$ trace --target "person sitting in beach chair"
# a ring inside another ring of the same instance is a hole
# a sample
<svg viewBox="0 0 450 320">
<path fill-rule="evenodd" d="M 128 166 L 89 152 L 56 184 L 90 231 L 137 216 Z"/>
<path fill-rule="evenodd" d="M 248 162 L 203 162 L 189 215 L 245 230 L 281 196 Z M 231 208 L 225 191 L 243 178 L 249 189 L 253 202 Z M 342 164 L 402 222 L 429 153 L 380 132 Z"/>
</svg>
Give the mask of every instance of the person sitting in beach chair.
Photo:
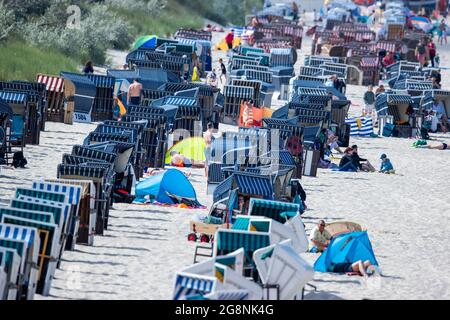
<svg viewBox="0 0 450 320">
<path fill-rule="evenodd" d="M 344 154 L 340 161 L 339 166 L 339 171 L 348 171 L 355 172 L 357 171 L 357 167 L 353 164 L 352 159 L 352 155 L 353 149 L 349 147 L 344 150 Z"/>
<path fill-rule="evenodd" d="M 381 160 L 381 162 L 380 173 L 393 174 L 395 173 L 395 171 L 393 166 L 389 159 L 388 159 L 386 154 L 382 154 L 380 158 Z"/>
<path fill-rule="evenodd" d="M 351 158 L 352 156 L 352 162 L 359 170 L 369 172 L 374 172 L 376 171 L 374 167 L 373 167 L 367 159 L 361 158 L 358 154 L 358 146 L 356 145 L 354 145 L 350 148 L 352 148 L 352 153 Z"/>
<path fill-rule="evenodd" d="M 317 226 L 311 231 L 310 238 L 310 252 L 314 253 L 321 252 L 325 251 L 329 244 L 332 236 L 331 235 L 325 228 L 326 225 L 324 220 L 320 220 Z"/>
<path fill-rule="evenodd" d="M 328 141 L 328 146 L 329 144 L 330 151 L 336 150 L 339 154 L 343 154 L 343 152 L 340 148 L 338 143 L 338 139 L 339 139 L 333 131 L 329 129 L 327 129 Z"/>
<path fill-rule="evenodd" d="M 338 273 L 346 273 L 360 275 L 366 277 L 368 277 L 368 273 L 373 274 L 377 271 L 377 270 L 373 264 L 368 260 L 364 261 L 360 260 L 353 263 L 339 263 L 331 264 L 328 270 L 329 272 Z"/>
</svg>

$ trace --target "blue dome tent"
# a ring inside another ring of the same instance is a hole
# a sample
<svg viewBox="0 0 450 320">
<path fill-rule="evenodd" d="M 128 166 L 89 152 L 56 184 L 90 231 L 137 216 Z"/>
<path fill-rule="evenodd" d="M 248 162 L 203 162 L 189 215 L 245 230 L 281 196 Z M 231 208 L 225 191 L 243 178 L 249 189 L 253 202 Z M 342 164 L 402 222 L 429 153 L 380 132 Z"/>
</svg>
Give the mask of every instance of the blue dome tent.
<svg viewBox="0 0 450 320">
<path fill-rule="evenodd" d="M 176 169 L 170 169 L 162 173 L 154 175 L 138 183 L 136 187 L 136 196 L 135 203 L 145 203 L 148 199 L 167 204 L 187 203 L 194 206 L 200 206 L 197 199 L 195 190 L 190 182 L 182 172 Z"/>
<path fill-rule="evenodd" d="M 335 238 L 333 238 L 328 247 L 317 260 L 314 265 L 314 270 L 320 272 L 327 272 L 332 264 L 341 263 L 353 263 L 362 260 L 362 261 L 369 260 L 374 265 L 378 266 L 378 263 L 375 257 L 367 232 L 354 232 L 340 235 Z"/>
</svg>

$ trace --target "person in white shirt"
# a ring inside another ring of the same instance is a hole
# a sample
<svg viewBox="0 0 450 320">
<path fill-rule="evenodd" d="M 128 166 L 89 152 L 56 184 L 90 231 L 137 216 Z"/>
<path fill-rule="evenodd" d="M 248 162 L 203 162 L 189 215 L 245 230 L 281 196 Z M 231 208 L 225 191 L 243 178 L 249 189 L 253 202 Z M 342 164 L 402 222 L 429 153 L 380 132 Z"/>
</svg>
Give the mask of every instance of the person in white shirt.
<svg viewBox="0 0 450 320">
<path fill-rule="evenodd" d="M 320 220 L 317 226 L 311 231 L 310 238 L 310 251 L 313 252 L 322 252 L 327 248 L 329 244 L 331 239 L 331 235 L 325 228 L 326 225 L 324 220 Z"/>
</svg>

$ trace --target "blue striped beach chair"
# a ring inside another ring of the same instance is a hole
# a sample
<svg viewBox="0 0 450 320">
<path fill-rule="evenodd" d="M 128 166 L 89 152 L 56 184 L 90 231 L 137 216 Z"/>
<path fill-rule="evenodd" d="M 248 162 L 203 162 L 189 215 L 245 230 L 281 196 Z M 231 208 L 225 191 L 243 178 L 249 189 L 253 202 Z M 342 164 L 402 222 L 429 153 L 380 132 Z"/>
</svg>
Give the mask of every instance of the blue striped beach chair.
<svg viewBox="0 0 450 320">
<path fill-rule="evenodd" d="M 9 224 L 31 228 L 36 228 L 40 239 L 38 267 L 39 268 L 38 275 L 38 281 L 36 291 L 38 294 L 48 295 L 50 290 L 51 284 L 56 268 L 56 266 L 60 249 L 59 243 L 60 233 L 58 225 L 25 218 L 21 218 L 11 215 L 3 214 L 1 218 L 1 224 Z"/>
<path fill-rule="evenodd" d="M 252 257 L 254 251 L 267 246 L 270 245 L 270 233 L 266 232 L 249 231 L 225 229 L 218 229 L 215 236 L 214 251 L 214 256 L 228 254 L 243 247 L 245 253 L 244 270 L 244 275 L 256 277 L 255 269 Z"/>
<path fill-rule="evenodd" d="M 298 204 L 292 203 L 269 200 L 252 198 L 250 200 L 248 215 L 253 216 L 262 216 L 270 218 L 281 223 L 285 223 L 288 219 L 288 216 L 283 217 L 281 213 L 290 213 L 299 214 L 300 210 L 300 206 Z"/>
<path fill-rule="evenodd" d="M 0 248 L 12 249 L 15 250 L 21 259 L 19 276 L 18 281 L 18 293 L 17 298 L 20 300 L 33 300 L 36 291 L 36 287 L 38 272 L 38 258 L 40 242 L 38 232 L 36 228 L 24 227 L 13 225 L 0 223 Z"/>
<path fill-rule="evenodd" d="M 112 189 L 112 172 L 109 165 L 104 166 L 98 163 L 87 166 L 83 166 L 60 164 L 57 169 L 57 173 L 58 179 L 66 179 L 85 180 L 93 182 L 96 190 L 95 201 L 95 209 L 97 213 L 96 228 L 96 234 L 102 235 L 107 226 L 108 217 L 111 199 L 110 200 Z"/>
<path fill-rule="evenodd" d="M 34 181 L 31 188 L 42 191 L 55 192 L 60 192 L 65 194 L 68 203 L 71 204 L 71 209 L 70 214 L 66 222 L 67 224 L 67 229 L 63 229 L 63 235 L 67 233 L 67 237 L 64 242 L 65 248 L 67 250 L 74 250 L 76 241 L 78 235 L 79 221 L 79 203 L 80 203 L 82 187 L 78 185 L 73 185 L 57 183 L 53 183 L 40 181 Z"/>
<path fill-rule="evenodd" d="M 0 300 L 16 300 L 17 298 L 18 279 L 20 271 L 21 258 L 15 250 L 2 247 L 0 247 L 0 269 L 5 270 L 7 283 L 6 284 L 4 295 L 0 296 Z"/>
<path fill-rule="evenodd" d="M 210 293 L 214 291 L 218 288 L 220 288 L 217 278 L 212 276 L 198 275 L 189 273 L 179 272 L 176 276 L 174 289 L 173 300 L 182 300 L 189 296 L 194 295 L 202 295 Z"/>
<path fill-rule="evenodd" d="M 88 245 L 93 245 L 95 230 L 96 218 L 95 201 L 96 189 L 94 183 L 91 181 L 86 180 L 52 179 L 46 179 L 45 182 L 50 183 L 54 183 L 66 185 L 73 185 L 81 187 L 80 199 L 77 205 L 78 207 L 79 224 L 78 231 L 78 235 L 76 239 L 77 243 Z"/>
</svg>

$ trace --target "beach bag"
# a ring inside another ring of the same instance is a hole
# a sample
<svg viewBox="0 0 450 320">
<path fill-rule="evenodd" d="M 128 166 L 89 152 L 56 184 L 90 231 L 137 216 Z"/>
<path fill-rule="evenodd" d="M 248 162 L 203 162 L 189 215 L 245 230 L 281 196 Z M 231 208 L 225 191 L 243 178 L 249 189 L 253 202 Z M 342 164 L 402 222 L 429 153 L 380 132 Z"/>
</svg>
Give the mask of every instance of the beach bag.
<svg viewBox="0 0 450 320">
<path fill-rule="evenodd" d="M 395 125 L 390 123 L 386 123 L 384 127 L 383 126 L 383 130 L 382 135 L 385 137 L 390 137 L 392 134 L 394 130 L 395 126 Z"/>
<path fill-rule="evenodd" d="M 27 165 L 27 161 L 24 156 L 22 151 L 17 151 L 19 152 L 15 152 L 13 156 L 13 160 L 12 165 L 16 168 L 21 167 L 19 168 L 23 168 Z"/>
</svg>

